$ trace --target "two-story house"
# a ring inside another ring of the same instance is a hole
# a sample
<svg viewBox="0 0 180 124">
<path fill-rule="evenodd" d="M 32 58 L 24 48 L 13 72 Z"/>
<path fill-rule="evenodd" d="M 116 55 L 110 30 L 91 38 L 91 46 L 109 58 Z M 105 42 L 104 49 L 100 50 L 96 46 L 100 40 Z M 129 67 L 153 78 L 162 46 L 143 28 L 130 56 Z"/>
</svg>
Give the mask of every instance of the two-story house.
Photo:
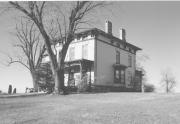
<svg viewBox="0 0 180 124">
<path fill-rule="evenodd" d="M 65 60 L 65 86 L 77 86 L 80 81 L 82 80 L 83 76 L 87 75 L 87 83 L 94 87 L 100 87 L 112 89 L 115 89 L 119 91 L 141 91 L 141 87 L 142 73 L 136 70 L 136 54 L 138 50 L 142 50 L 140 48 L 127 42 L 126 39 L 126 33 L 124 29 L 120 29 L 119 34 L 119 38 L 113 36 L 112 31 L 112 24 L 110 21 L 106 21 L 105 26 L 105 31 L 95 28 L 84 31 L 77 34 L 75 39 L 70 43 Z M 60 49 L 60 44 L 57 43 L 56 47 Z M 48 57 L 47 60 L 48 62 Z"/>
</svg>

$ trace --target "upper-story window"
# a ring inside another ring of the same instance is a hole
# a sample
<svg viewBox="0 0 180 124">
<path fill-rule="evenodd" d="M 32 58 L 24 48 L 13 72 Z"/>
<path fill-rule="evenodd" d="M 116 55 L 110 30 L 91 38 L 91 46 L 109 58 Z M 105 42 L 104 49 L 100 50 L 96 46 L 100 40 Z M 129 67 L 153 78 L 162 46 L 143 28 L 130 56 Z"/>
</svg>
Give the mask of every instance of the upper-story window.
<svg viewBox="0 0 180 124">
<path fill-rule="evenodd" d="M 84 44 L 86 45 L 82 45 L 82 58 L 87 59 L 88 57 L 88 44 Z"/>
<path fill-rule="evenodd" d="M 120 52 L 118 51 L 116 51 L 116 64 L 120 64 Z"/>
<path fill-rule="evenodd" d="M 74 60 L 75 58 L 75 47 L 70 47 L 69 52 L 69 60 Z"/>
<path fill-rule="evenodd" d="M 128 55 L 128 66 L 131 67 L 132 67 L 132 56 L 130 55 Z"/>
</svg>

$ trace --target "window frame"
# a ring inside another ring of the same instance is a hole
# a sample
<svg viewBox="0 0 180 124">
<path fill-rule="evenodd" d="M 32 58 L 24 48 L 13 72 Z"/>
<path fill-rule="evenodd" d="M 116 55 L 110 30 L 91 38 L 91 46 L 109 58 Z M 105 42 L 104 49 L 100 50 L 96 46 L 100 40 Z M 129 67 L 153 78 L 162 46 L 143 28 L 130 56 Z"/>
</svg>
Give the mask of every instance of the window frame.
<svg viewBox="0 0 180 124">
<path fill-rule="evenodd" d="M 116 64 L 120 64 L 120 51 L 116 50 Z"/>
<path fill-rule="evenodd" d="M 130 55 L 128 55 L 128 66 L 131 67 L 132 67 L 132 56 Z"/>
</svg>

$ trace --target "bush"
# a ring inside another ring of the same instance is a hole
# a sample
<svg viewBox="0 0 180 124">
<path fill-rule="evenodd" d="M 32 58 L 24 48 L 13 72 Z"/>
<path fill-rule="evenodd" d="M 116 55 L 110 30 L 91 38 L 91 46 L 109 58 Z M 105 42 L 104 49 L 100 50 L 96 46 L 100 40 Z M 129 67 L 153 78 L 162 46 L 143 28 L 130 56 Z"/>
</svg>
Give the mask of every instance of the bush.
<svg viewBox="0 0 180 124">
<path fill-rule="evenodd" d="M 55 86 L 54 80 L 52 76 L 52 72 L 49 64 L 47 63 L 43 63 L 45 64 L 41 64 L 41 65 L 38 69 L 37 67 L 36 74 L 38 78 L 37 78 L 39 89 L 40 87 L 40 91 L 43 91 L 48 93 L 52 93 L 54 89 L 54 84 Z"/>
<path fill-rule="evenodd" d="M 12 85 L 9 85 L 8 92 L 8 94 L 11 94 L 12 92 Z"/>
<path fill-rule="evenodd" d="M 145 84 L 144 87 L 144 92 L 154 92 L 155 88 L 153 84 Z"/>
<path fill-rule="evenodd" d="M 52 93 L 54 89 L 54 83 L 48 82 L 43 82 L 45 83 L 40 83 L 38 84 L 41 92 L 42 91 L 49 93 Z"/>
<path fill-rule="evenodd" d="M 77 88 L 78 86 L 78 92 L 85 92 L 89 90 L 89 84 L 88 86 L 87 76 L 83 76 L 82 80 L 78 83 Z"/>
<path fill-rule="evenodd" d="M 66 86 L 65 89 L 65 91 L 70 92 L 77 92 L 77 90 L 78 88 L 74 86 Z"/>
</svg>

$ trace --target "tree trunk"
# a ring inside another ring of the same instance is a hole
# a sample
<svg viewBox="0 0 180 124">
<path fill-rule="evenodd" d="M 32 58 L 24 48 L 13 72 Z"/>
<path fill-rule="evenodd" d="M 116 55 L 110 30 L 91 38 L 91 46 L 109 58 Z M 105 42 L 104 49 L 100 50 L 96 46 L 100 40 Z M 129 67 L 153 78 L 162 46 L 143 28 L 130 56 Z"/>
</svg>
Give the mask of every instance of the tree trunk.
<svg viewBox="0 0 180 124">
<path fill-rule="evenodd" d="M 54 75 L 55 87 L 54 92 L 55 94 L 59 94 L 64 93 L 64 70 L 62 69 L 58 69 L 60 70 L 56 70 L 54 73 Z"/>
<path fill-rule="evenodd" d="M 35 72 L 31 72 L 31 74 L 33 82 L 33 87 L 35 90 L 35 92 L 38 92 L 38 85 L 36 76 Z"/>
</svg>

